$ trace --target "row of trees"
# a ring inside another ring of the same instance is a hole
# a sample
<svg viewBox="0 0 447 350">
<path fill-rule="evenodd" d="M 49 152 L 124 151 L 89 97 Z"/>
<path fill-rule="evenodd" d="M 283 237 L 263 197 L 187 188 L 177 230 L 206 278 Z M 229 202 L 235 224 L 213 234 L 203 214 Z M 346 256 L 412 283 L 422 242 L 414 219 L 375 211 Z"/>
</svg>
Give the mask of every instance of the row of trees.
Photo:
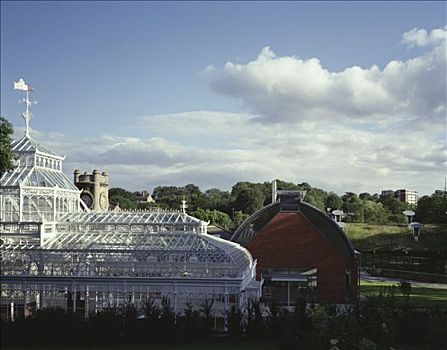
<svg viewBox="0 0 447 350">
<path fill-rule="evenodd" d="M 212 188 L 202 192 L 200 188 L 192 183 L 183 187 L 171 186 L 159 186 L 155 188 L 152 195 L 157 203 L 137 203 L 134 194 L 120 188 L 110 188 L 109 198 L 112 205 L 118 204 L 123 209 L 139 209 L 155 207 L 180 209 L 183 198 L 188 202 L 188 212 L 201 219 L 210 221 L 227 229 L 234 229 L 249 215 L 271 202 L 271 182 L 260 183 L 239 182 L 232 186 L 231 191 L 226 191 L 216 188 Z M 393 196 L 380 196 L 376 194 L 348 192 L 341 196 L 333 192 L 327 192 L 321 189 L 313 187 L 307 183 L 294 184 L 294 183 L 277 180 L 277 189 L 292 190 L 306 190 L 304 201 L 324 211 L 340 209 L 347 213 L 346 221 L 376 224 L 404 223 L 405 219 L 402 212 L 408 208 L 417 211 L 417 219 L 425 223 L 446 223 L 446 200 L 444 191 L 437 191 L 431 196 L 424 196 L 420 201 L 418 208 L 402 202 Z"/>
<path fill-rule="evenodd" d="M 183 312 L 175 315 L 168 299 L 164 298 L 159 306 L 152 301 L 146 302 L 142 313 L 131 305 L 115 309 L 109 309 L 90 315 L 89 320 L 84 320 L 76 314 L 65 313 L 61 310 L 41 311 L 34 316 L 12 322 L 2 322 L 2 347 L 90 346 L 110 346 L 118 344 L 152 344 L 156 342 L 172 343 L 177 342 L 209 340 L 217 341 L 223 339 L 240 342 L 246 339 L 276 341 L 280 349 L 332 349 L 361 350 L 387 349 L 405 344 L 417 345 L 432 349 L 439 349 L 447 343 L 447 310 L 437 309 L 419 309 L 411 308 L 408 303 L 398 303 L 393 293 L 370 298 L 354 307 L 348 307 L 342 311 L 331 305 L 315 307 L 298 304 L 292 312 L 275 304 L 266 305 L 253 301 L 244 312 L 233 306 L 226 316 L 226 324 L 222 324 L 222 313 L 216 320 L 212 301 L 204 300 L 197 310 L 188 304 Z M 73 334 L 82 334 L 82 337 L 73 337 Z M 224 329 L 227 336 L 222 339 Z"/>
</svg>

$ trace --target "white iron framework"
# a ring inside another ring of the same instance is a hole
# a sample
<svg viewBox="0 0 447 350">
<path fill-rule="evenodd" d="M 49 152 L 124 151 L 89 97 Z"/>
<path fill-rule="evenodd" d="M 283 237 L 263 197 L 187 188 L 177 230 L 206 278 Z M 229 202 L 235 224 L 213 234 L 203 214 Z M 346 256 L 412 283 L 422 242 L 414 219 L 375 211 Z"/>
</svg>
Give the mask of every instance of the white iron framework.
<svg viewBox="0 0 447 350">
<path fill-rule="evenodd" d="M 23 138 L 12 143 L 12 149 L 17 156 L 15 169 L 4 174 L 0 181 L 0 252 L 1 274 L 1 316 L 13 319 L 22 315 L 29 315 L 39 308 L 58 307 L 85 315 L 105 308 L 133 303 L 139 305 L 149 298 L 157 301 L 169 296 L 175 312 L 181 312 L 188 301 L 197 304 L 206 299 L 213 299 L 215 310 L 225 315 L 232 303 L 238 303 L 243 307 L 249 297 L 258 297 L 259 285 L 255 280 L 256 263 L 247 250 L 237 244 L 207 235 L 207 223 L 187 214 L 185 201 L 181 211 L 172 211 L 94 212 L 83 209 L 79 191 L 61 171 L 64 158 L 36 143 L 30 136 L 28 123 L 30 115 L 28 93 L 31 88 L 22 81 L 14 84 L 26 93 L 26 132 Z"/>
</svg>

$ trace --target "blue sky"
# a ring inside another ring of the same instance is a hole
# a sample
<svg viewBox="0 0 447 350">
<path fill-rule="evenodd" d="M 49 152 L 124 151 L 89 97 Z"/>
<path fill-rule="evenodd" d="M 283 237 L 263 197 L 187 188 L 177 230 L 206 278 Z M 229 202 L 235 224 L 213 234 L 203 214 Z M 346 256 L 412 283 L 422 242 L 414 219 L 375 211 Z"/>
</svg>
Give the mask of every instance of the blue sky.
<svg viewBox="0 0 447 350">
<path fill-rule="evenodd" d="M 404 105 L 403 92 L 419 78 L 421 84 L 430 78 L 412 71 L 408 60 L 427 57 L 445 43 L 446 2 L 90 2 L 16 2 L 1 1 L 1 113 L 20 129 L 22 122 L 18 117 L 22 108 L 16 101 L 21 97 L 12 88 L 12 81 L 23 78 L 37 89 L 32 96 L 38 100 L 31 123 L 36 139 L 40 137 L 67 155 L 66 172 L 71 172 L 73 167 L 99 168 L 109 170 L 114 185 L 136 189 L 149 188 L 162 183 L 180 185 L 193 182 L 205 188 L 215 186 L 228 189 L 237 180 L 264 181 L 275 177 L 296 182 L 306 181 L 333 191 L 379 191 L 383 188 L 411 187 L 428 194 L 441 185 L 445 171 L 443 134 L 438 132 L 445 121 L 445 103 L 423 98 L 430 91 L 422 91 L 417 105 L 395 109 L 393 103 Z M 374 86 L 349 105 L 332 104 L 341 96 L 335 94 L 333 99 L 323 97 L 345 85 L 352 91 L 359 77 L 348 72 L 336 79 L 335 75 L 355 66 L 360 67 Z M 367 138 L 372 146 L 382 141 L 383 148 L 371 150 L 370 160 L 351 153 L 346 169 L 340 168 L 328 179 L 327 170 L 314 164 L 313 160 L 335 166 L 331 150 L 341 155 L 346 150 L 338 146 L 340 138 L 346 138 L 342 145 L 351 151 Z M 409 124 L 423 126 L 414 137 L 426 139 L 417 149 L 424 157 L 411 159 L 415 150 L 406 148 L 385 129 L 401 135 Z M 394 73 L 384 69 L 393 60 L 408 68 L 402 81 L 396 81 Z M 315 85 L 307 91 L 306 85 L 328 78 L 336 87 L 322 95 Z M 297 153 L 280 153 L 281 145 L 275 143 L 269 133 L 283 136 Z M 391 107 L 374 107 L 359 101 L 372 90 L 378 92 L 371 98 Z M 427 41 L 420 43 L 421 32 L 411 32 L 405 42 L 403 35 L 413 29 L 425 30 Z M 429 121 L 420 119 L 425 109 L 438 111 Z M 305 170 L 287 165 L 300 159 L 308 165 Z M 279 164 L 261 167 L 267 156 L 277 159 Z M 97 151 L 84 155 L 81 146 L 87 144 Z M 436 67 L 441 72 L 445 71 L 445 59 L 441 58 Z M 310 133 L 315 139 L 308 139 L 310 152 L 302 143 Z M 145 169 L 146 176 L 134 174 L 134 168 Z M 325 131 L 329 116 L 333 128 Z M 384 86 L 388 97 L 379 96 Z M 312 59 L 318 59 L 319 64 L 312 66 Z M 438 83 L 445 87 L 445 76 Z M 318 143 L 329 132 L 334 134 Z M 358 139 L 345 140 L 354 134 Z M 307 78 L 304 72 L 315 72 Z M 376 65 L 379 73 L 370 69 Z"/>
</svg>

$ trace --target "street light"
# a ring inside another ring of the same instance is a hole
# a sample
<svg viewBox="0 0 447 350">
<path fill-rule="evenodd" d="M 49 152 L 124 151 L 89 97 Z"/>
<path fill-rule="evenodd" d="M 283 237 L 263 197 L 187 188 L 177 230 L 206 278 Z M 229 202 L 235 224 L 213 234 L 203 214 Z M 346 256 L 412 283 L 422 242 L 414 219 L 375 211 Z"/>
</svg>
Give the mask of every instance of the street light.
<svg viewBox="0 0 447 350">
<path fill-rule="evenodd" d="M 410 225 L 413 229 L 413 236 L 415 241 L 418 242 L 421 229 L 422 229 L 423 224 L 422 224 L 418 222 L 414 222 L 410 223 Z"/>
<path fill-rule="evenodd" d="M 415 212 L 410 210 L 407 210 L 403 211 L 403 213 L 406 217 L 408 226 L 410 224 L 411 224 L 413 218 L 415 214 Z"/>
</svg>

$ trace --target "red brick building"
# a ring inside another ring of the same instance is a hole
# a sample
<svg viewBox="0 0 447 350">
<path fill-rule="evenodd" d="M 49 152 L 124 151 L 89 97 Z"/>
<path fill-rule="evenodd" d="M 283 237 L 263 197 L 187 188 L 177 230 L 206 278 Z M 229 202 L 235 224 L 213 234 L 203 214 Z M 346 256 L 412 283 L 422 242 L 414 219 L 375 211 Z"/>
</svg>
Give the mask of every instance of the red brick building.
<svg viewBox="0 0 447 350">
<path fill-rule="evenodd" d="M 302 194 L 297 191 L 279 191 L 279 200 L 261 209 L 253 215 L 237 229 L 233 236 L 232 240 L 241 244 L 246 247 L 257 261 L 257 279 L 264 280 L 262 294 L 263 301 L 268 302 L 273 300 L 282 305 L 292 305 L 301 300 L 319 303 L 352 303 L 357 299 L 359 255 L 353 248 L 342 229 L 326 214 L 313 206 L 301 201 Z"/>
</svg>

